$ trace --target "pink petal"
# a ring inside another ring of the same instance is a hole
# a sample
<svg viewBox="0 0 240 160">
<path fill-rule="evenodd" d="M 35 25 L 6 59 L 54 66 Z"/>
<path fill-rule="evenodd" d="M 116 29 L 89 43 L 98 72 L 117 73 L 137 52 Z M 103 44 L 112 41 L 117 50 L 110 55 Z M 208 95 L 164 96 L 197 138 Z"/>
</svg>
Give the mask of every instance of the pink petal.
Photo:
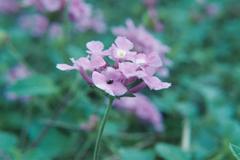
<svg viewBox="0 0 240 160">
<path fill-rule="evenodd" d="M 102 42 L 98 41 L 91 41 L 87 43 L 87 48 L 91 51 L 89 52 L 88 50 L 88 53 L 94 53 L 101 52 L 104 48 L 104 46 Z"/>
<path fill-rule="evenodd" d="M 114 94 L 114 95 L 119 96 L 123 95 L 127 92 L 127 88 L 121 83 L 119 82 L 115 82 L 112 86 L 111 84 L 111 88 Z"/>
<path fill-rule="evenodd" d="M 117 37 L 117 40 L 116 38 L 115 42 L 117 46 L 118 47 L 125 50 L 131 50 L 133 47 L 133 43 L 126 38 L 124 37 Z"/>
<path fill-rule="evenodd" d="M 152 76 L 153 77 L 144 77 L 143 80 L 150 89 L 157 90 L 165 89 L 170 87 L 171 85 L 171 84 L 166 82 L 162 82 L 161 80 L 156 77 Z"/>
<path fill-rule="evenodd" d="M 92 70 L 92 67 L 90 62 L 88 58 L 84 57 L 82 57 L 77 60 L 73 60 L 74 65 L 78 67 L 81 67 L 85 70 Z"/>
<path fill-rule="evenodd" d="M 65 71 L 76 69 L 74 66 L 72 66 L 65 64 L 57 64 L 56 68 L 60 70 Z"/>
<path fill-rule="evenodd" d="M 119 69 L 123 74 L 126 78 L 128 78 L 136 76 L 137 67 L 138 66 L 133 63 L 129 62 L 124 62 L 119 64 Z"/>
<path fill-rule="evenodd" d="M 97 69 L 106 65 L 106 63 L 102 57 L 101 56 L 93 55 L 92 54 L 91 60 L 91 64 L 93 68 Z"/>
<path fill-rule="evenodd" d="M 106 84 L 106 77 L 102 74 L 98 72 L 94 71 L 92 75 L 92 78 L 94 85 L 102 90 L 103 90 L 109 94 L 113 96 L 114 96 L 114 94 L 109 85 Z"/>
</svg>

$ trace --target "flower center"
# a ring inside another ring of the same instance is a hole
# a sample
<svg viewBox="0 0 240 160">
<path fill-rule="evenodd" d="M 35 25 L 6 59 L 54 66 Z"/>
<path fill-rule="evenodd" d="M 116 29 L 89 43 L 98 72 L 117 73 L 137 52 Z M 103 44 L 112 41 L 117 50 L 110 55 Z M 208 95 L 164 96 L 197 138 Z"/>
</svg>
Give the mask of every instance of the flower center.
<svg viewBox="0 0 240 160">
<path fill-rule="evenodd" d="M 107 84 L 113 84 L 114 81 L 112 80 L 107 80 Z"/>
<path fill-rule="evenodd" d="M 117 52 L 117 56 L 120 58 L 124 58 L 126 55 L 126 51 L 121 49 L 118 49 Z"/>
</svg>

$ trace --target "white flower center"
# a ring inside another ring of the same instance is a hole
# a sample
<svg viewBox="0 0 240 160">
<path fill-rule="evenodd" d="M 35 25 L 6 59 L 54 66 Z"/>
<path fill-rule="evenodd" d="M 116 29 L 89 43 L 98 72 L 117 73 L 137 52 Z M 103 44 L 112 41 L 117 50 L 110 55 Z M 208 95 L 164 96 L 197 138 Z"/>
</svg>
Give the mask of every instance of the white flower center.
<svg viewBox="0 0 240 160">
<path fill-rule="evenodd" d="M 124 58 L 126 56 L 127 52 L 125 50 L 119 49 L 117 51 L 117 56 L 120 58 Z"/>
</svg>

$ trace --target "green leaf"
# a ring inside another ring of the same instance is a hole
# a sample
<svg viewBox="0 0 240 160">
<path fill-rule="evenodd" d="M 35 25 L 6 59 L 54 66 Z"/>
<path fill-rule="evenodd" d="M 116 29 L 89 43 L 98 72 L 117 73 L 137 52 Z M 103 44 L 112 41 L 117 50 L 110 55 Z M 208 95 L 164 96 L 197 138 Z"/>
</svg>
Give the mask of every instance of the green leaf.
<svg viewBox="0 0 240 160">
<path fill-rule="evenodd" d="M 10 151 L 16 147 L 17 143 L 17 139 L 15 135 L 5 132 L 0 132 L 0 149 L 6 151 Z"/>
<path fill-rule="evenodd" d="M 236 158 L 238 160 L 240 160 L 240 147 L 233 144 L 229 144 L 231 145 L 229 146 L 233 154 Z"/>
<path fill-rule="evenodd" d="M 52 80 L 45 76 L 39 75 L 33 75 L 31 76 L 26 78 L 18 81 L 13 85 L 9 87 L 9 92 L 12 92 L 19 96 L 30 96 L 43 95 L 47 95 L 55 93 L 57 91 L 57 87 L 54 84 Z"/>
<path fill-rule="evenodd" d="M 165 159 L 166 160 L 190 160 L 190 156 L 186 153 L 182 151 L 179 147 L 173 145 L 162 143 L 158 144 L 157 143 L 156 150 L 159 156 Z"/>
<path fill-rule="evenodd" d="M 155 156 L 155 153 L 149 150 L 143 150 L 132 148 L 123 148 L 125 149 L 120 149 L 119 153 L 121 158 L 119 159 L 124 160 L 154 160 Z"/>
</svg>

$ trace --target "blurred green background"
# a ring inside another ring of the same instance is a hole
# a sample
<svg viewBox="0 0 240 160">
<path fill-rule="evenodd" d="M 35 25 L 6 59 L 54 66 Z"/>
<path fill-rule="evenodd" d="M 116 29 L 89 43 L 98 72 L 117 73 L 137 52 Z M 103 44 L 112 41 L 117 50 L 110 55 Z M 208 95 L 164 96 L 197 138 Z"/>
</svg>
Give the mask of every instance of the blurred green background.
<svg viewBox="0 0 240 160">
<path fill-rule="evenodd" d="M 112 27 L 124 25 L 126 19 L 131 18 L 136 24 L 145 26 L 151 34 L 169 46 L 172 50 L 167 55 L 171 62 L 169 75 L 165 80 L 173 84 L 171 88 L 157 92 L 143 91 L 147 95 L 163 114 L 163 122 L 166 130 L 162 133 L 155 132 L 149 125 L 144 125 L 135 118 L 116 110 L 112 111 L 104 133 L 100 159 L 109 160 L 235 160 L 229 149 L 229 143 L 240 145 L 240 53 L 240 0 L 159 0 L 155 7 L 157 11 L 157 17 L 165 27 L 161 32 L 155 31 L 146 7 L 141 0 L 85 0 L 95 8 L 100 9 L 106 22 L 107 31 L 101 34 L 93 31 L 77 32 L 72 30 L 71 24 L 67 19 L 64 11 L 57 14 L 46 14 L 50 20 L 58 19 L 63 27 L 63 36 L 51 38 L 46 34 L 40 37 L 35 37 L 20 28 L 18 20 L 20 15 L 36 13 L 36 9 L 32 8 L 22 9 L 16 13 L 0 13 L 0 160 L 57 160 L 92 159 L 92 155 L 96 136 L 96 129 L 88 132 L 81 130 L 80 125 L 88 120 L 92 114 L 102 117 L 105 106 L 105 98 L 102 92 L 87 86 L 78 73 L 74 72 L 62 72 L 56 69 L 56 64 L 64 62 L 69 63 L 68 57 L 79 57 L 85 55 L 85 43 L 91 40 L 102 40 L 106 46 L 110 45 L 115 38 L 111 31 Z M 28 77 L 13 83 L 8 79 L 8 75 L 12 68 L 22 63 L 31 73 Z M 182 140 L 185 126 L 190 130 L 190 145 L 186 151 L 182 151 Z M 13 100 L 7 96 L 9 92 L 20 98 Z"/>
</svg>

